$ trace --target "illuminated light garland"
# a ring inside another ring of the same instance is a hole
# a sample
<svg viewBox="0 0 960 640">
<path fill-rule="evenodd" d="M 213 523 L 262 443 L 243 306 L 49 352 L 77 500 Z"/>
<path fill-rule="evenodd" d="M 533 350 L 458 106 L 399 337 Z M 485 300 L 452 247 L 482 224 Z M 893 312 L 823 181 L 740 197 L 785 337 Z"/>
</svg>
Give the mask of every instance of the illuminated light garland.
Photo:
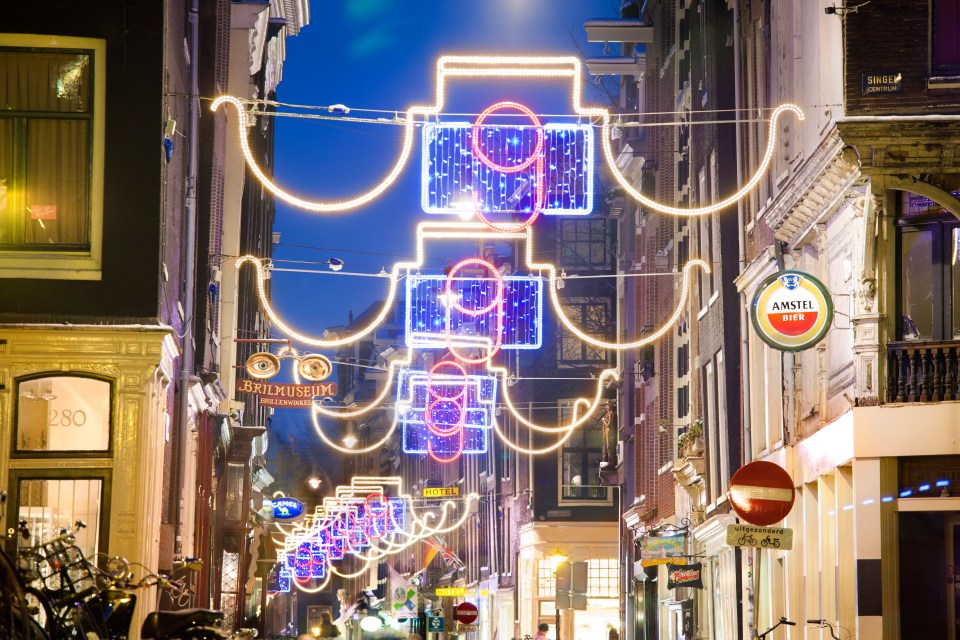
<svg viewBox="0 0 960 640">
<path fill-rule="evenodd" d="M 544 134 L 540 121 L 530 109 L 515 102 L 505 101 L 490 106 L 480 114 L 471 130 L 472 149 L 475 158 L 488 168 L 507 174 L 517 173 L 535 164 L 532 189 L 532 204 L 527 218 L 521 222 L 510 225 L 495 224 L 486 217 L 484 207 L 480 201 L 477 185 L 472 185 L 472 193 L 476 217 L 496 231 L 505 232 L 519 231 L 530 227 L 542 212 L 545 202 L 545 161 L 542 153 Z M 528 159 L 512 168 L 495 162 L 483 152 L 480 133 L 482 124 L 491 113 L 504 108 L 519 110 L 530 118 L 535 128 L 536 144 Z M 478 172 L 472 172 L 475 181 Z"/>
<path fill-rule="evenodd" d="M 457 370 L 465 372 L 460 375 L 446 375 L 408 369 L 401 372 L 398 378 L 396 416 L 403 426 L 402 446 L 406 454 L 429 454 L 431 450 L 444 457 L 451 455 L 449 448 L 438 452 L 431 436 L 442 437 L 458 436 L 454 452 L 473 454 L 485 453 L 488 449 L 487 439 L 496 402 L 497 378 L 489 375 L 465 374 L 466 370 L 457 363 L 449 361 L 441 361 L 437 364 L 456 365 Z M 432 399 L 433 395 L 439 395 L 455 401 L 455 409 L 449 409 L 455 416 L 442 421 L 446 424 L 456 423 L 456 429 L 432 429 L 430 412 L 435 403 Z M 460 386 L 464 388 L 463 395 L 439 394 L 434 390 L 439 386 Z M 454 443 L 447 442 L 448 447 Z"/>
<path fill-rule="evenodd" d="M 495 330 L 498 320 L 491 314 L 461 313 L 448 303 L 446 293 L 438 295 L 449 281 L 449 277 L 429 275 L 411 274 L 405 278 L 406 299 L 404 319 L 405 342 L 408 347 L 425 349 L 446 348 L 452 343 L 459 346 L 478 346 L 478 336 L 490 337 Z M 544 281 L 539 276 L 498 276 L 502 283 L 503 310 L 500 348 L 504 350 L 524 350 L 537 349 L 542 346 L 542 314 Z M 482 303 L 494 297 L 496 286 L 491 280 L 480 278 L 460 278 L 461 288 L 468 290 L 472 299 Z"/>
<path fill-rule="evenodd" d="M 572 333 L 585 342 L 598 347 L 619 350 L 638 348 L 653 343 L 669 331 L 679 320 L 684 311 L 689 291 L 690 274 L 694 268 L 700 267 L 708 274 L 712 271 L 707 263 L 698 259 L 692 259 L 683 266 L 680 300 L 669 319 L 656 330 L 647 336 L 626 343 L 601 340 L 583 332 L 563 313 L 557 287 L 552 285 L 548 287 L 556 314 L 564 326 Z M 549 281 L 553 284 L 556 277 L 552 273 Z"/>
<path fill-rule="evenodd" d="M 437 61 L 434 105 L 414 106 L 407 110 L 404 122 L 404 136 L 400 152 L 395 163 L 383 179 L 368 191 L 354 198 L 337 202 L 322 202 L 303 199 L 289 193 L 278 186 L 260 169 L 250 149 L 247 137 L 248 123 L 243 101 L 231 96 L 222 96 L 213 101 L 211 109 L 215 111 L 223 104 L 231 104 L 238 112 L 237 125 L 243 154 L 250 169 L 269 191 L 285 202 L 308 211 L 325 213 L 350 210 L 372 201 L 381 194 L 396 180 L 409 158 L 413 146 L 414 124 L 418 115 L 425 120 L 440 114 L 445 101 L 447 78 L 567 78 L 571 80 L 571 100 L 575 113 L 580 116 L 601 119 L 602 145 L 605 159 L 613 176 L 629 195 L 642 204 L 661 213 L 678 216 L 700 216 L 718 211 L 738 201 L 757 184 L 769 167 L 777 139 L 776 125 L 780 116 L 787 111 L 794 113 L 802 121 L 804 116 L 800 108 L 792 104 L 781 105 L 771 114 L 767 149 L 755 173 L 737 192 L 717 203 L 704 207 L 679 208 L 659 203 L 646 197 L 632 185 L 617 166 L 612 146 L 610 114 L 605 108 L 581 106 L 582 64 L 578 58 L 567 56 L 451 56 L 441 56 Z"/>
<path fill-rule="evenodd" d="M 533 171 L 516 174 L 499 173 L 476 159 L 472 153 L 471 132 L 474 125 L 467 122 L 425 124 L 422 133 L 421 190 L 421 207 L 425 213 L 473 216 L 473 192 L 481 194 L 484 212 L 511 213 L 524 208 L 524 201 L 532 198 Z M 541 127 L 544 135 L 543 164 L 542 214 L 554 216 L 562 215 L 585 216 L 592 212 L 594 171 L 593 126 L 585 124 L 547 124 Z M 517 149 L 528 149 L 534 145 L 535 128 L 519 125 L 484 125 L 483 130 L 496 141 Z"/>
<path fill-rule="evenodd" d="M 493 311 L 495 323 L 493 328 L 494 338 L 493 343 L 485 356 L 477 358 L 471 358 L 464 356 L 457 350 L 452 341 L 450 322 L 446 326 L 446 347 L 457 361 L 467 364 L 482 364 L 488 362 L 501 349 L 504 328 L 503 307 L 505 291 L 502 276 L 493 264 L 485 260 L 477 258 L 468 258 L 462 260 L 452 267 L 447 277 L 444 290 L 448 301 L 448 307 L 470 317 L 475 318 Z M 494 276 L 495 290 L 493 301 L 482 307 L 474 309 L 465 307 L 458 302 L 452 288 L 455 278 L 455 274 L 468 265 L 475 265 L 480 266 L 491 272 Z"/>
<path fill-rule="evenodd" d="M 511 101 L 503 101 L 490 106 L 481 112 L 472 126 L 472 148 L 474 157 L 490 168 L 508 174 L 521 172 L 535 163 L 542 153 L 544 145 L 544 134 L 542 125 L 534 112 L 527 107 L 519 103 Z M 481 128 L 488 117 L 495 112 L 504 109 L 513 109 L 519 111 L 530 118 L 536 133 L 536 143 L 528 159 L 514 166 L 501 165 L 493 161 L 482 149 L 481 137 Z"/>
<path fill-rule="evenodd" d="M 397 269 L 389 276 L 389 286 L 386 300 L 379 313 L 367 326 L 348 337 L 332 339 L 315 338 L 298 332 L 284 322 L 273 310 L 266 293 L 263 261 L 256 256 L 246 255 L 237 259 L 236 266 L 238 271 L 243 264 L 252 264 L 256 272 L 257 290 L 261 308 L 281 332 L 301 343 L 316 347 L 329 348 L 350 344 L 365 336 L 378 327 L 392 310 L 391 304 L 395 296 L 398 282 Z"/>
<path fill-rule="evenodd" d="M 659 203 L 645 196 L 629 182 L 617 166 L 616 157 L 613 151 L 609 129 L 609 115 L 603 114 L 602 145 L 608 168 L 621 187 L 634 199 L 644 206 L 664 214 L 683 217 L 692 217 L 706 215 L 719 211 L 739 201 L 753 189 L 766 173 L 770 165 L 778 138 L 777 133 L 778 119 L 787 112 L 793 113 L 800 121 L 804 121 L 804 114 L 798 106 L 789 103 L 778 106 L 772 113 L 769 122 L 767 147 L 756 171 L 746 183 L 734 193 L 720 201 L 707 206 L 682 208 Z"/>
<path fill-rule="evenodd" d="M 524 241 L 526 269 L 548 273 L 546 280 L 554 310 L 566 328 L 585 341 L 599 347 L 620 350 L 649 344 L 669 331 L 679 318 L 686 300 L 690 272 L 695 267 L 710 268 L 701 260 L 692 260 L 684 266 L 682 302 L 667 321 L 647 337 L 626 343 L 600 340 L 582 332 L 563 312 L 556 286 L 556 267 L 548 263 L 536 263 L 533 259 L 532 231 L 528 228 L 520 232 L 498 233 L 479 222 L 430 222 L 421 222 L 417 228 L 416 261 L 394 264 L 392 282 L 398 279 L 400 271 L 418 269 L 423 265 L 426 241 L 430 239 L 492 239 L 501 240 L 512 239 Z M 545 432 L 560 432 L 574 429 L 585 421 L 599 405 L 604 379 L 611 377 L 616 378 L 615 370 L 604 370 L 598 378 L 596 395 L 590 403 L 589 412 L 565 425 L 557 427 L 546 427 L 528 420 L 513 404 L 506 385 L 509 375 L 505 369 L 492 367 L 488 365 L 488 371 L 502 377 L 504 405 L 518 421 L 532 429 Z M 373 445 L 360 449 L 351 449 L 339 446 L 328 437 L 318 423 L 317 414 L 333 417 L 358 416 L 374 409 L 389 392 L 389 384 L 373 404 L 346 413 L 324 408 L 315 403 L 311 415 L 316 430 L 325 444 L 344 453 L 369 453 L 385 443 L 391 436 L 397 425 L 397 418 L 393 421 L 386 435 Z M 258 288 L 261 294 L 261 307 L 281 330 L 286 326 L 272 309 L 264 293 L 262 268 L 258 259 L 251 257 L 244 257 L 257 266 Z M 397 367 L 410 364 L 411 353 L 408 349 L 405 359 L 390 362 L 391 377 Z M 362 336 L 376 328 L 372 323 L 362 332 Z M 295 331 L 291 337 L 300 340 Z M 388 300 L 384 307 L 389 307 L 392 301 Z M 478 335 L 470 339 L 481 339 Z"/>
<path fill-rule="evenodd" d="M 304 521 L 294 526 L 280 543 L 278 557 L 283 558 L 283 570 L 293 570 L 294 584 L 301 588 L 322 573 L 328 579 L 332 573 L 342 577 L 356 577 L 363 574 L 372 562 L 407 549 L 413 544 L 430 536 L 451 531 L 463 525 L 471 512 L 471 504 L 480 497 L 474 493 L 465 496 L 461 515 L 452 524 L 446 525 L 448 513 L 457 506 L 449 499 L 439 506 L 440 514 L 430 511 L 421 516 L 413 509 L 413 498 L 402 492 L 402 479 L 398 477 L 381 478 L 357 476 L 349 484 L 338 486 L 334 496 L 324 498 L 313 514 L 306 516 Z M 340 538 L 347 538 L 348 553 L 365 564 L 355 573 L 342 572 L 329 562 L 338 559 L 328 552 Z M 376 535 L 370 535 L 370 523 L 383 522 L 382 531 L 378 530 Z M 411 531 L 406 531 L 404 514 L 409 503 Z M 389 498 L 383 493 L 387 486 L 393 487 L 399 495 Z M 397 544 L 388 538 L 402 535 L 408 539 Z M 429 524 L 432 519 L 437 521 L 435 525 Z M 368 546 L 370 551 L 361 551 Z"/>
</svg>

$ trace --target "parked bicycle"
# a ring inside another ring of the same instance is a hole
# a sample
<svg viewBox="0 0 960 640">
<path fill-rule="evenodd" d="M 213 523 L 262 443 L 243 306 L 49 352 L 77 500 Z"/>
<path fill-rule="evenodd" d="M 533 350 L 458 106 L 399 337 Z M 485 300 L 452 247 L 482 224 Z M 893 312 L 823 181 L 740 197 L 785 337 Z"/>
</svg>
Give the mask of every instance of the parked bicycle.
<svg viewBox="0 0 960 640">
<path fill-rule="evenodd" d="M 184 580 L 153 572 L 138 564 L 143 571 L 141 579 L 135 577 L 126 559 L 99 554 L 90 561 L 76 544 L 76 533 L 87 525 L 78 520 L 72 528 L 63 530 L 53 538 L 33 546 L 20 546 L 15 563 L 4 553 L 0 553 L 0 638 L 18 640 L 126 640 L 129 636 L 139 589 L 154 587 L 167 591 L 174 603 L 185 604 L 192 595 Z M 223 612 L 201 609 L 185 609 L 177 611 L 155 611 L 147 615 L 141 630 L 143 640 L 226 640 L 229 636 L 221 628 Z M 28 542 L 32 538 L 25 521 L 20 521 L 18 528 L 7 530 L 8 537 L 17 536 Z M 178 564 L 177 569 L 197 570 L 201 566 L 199 560 L 188 558 Z M 253 638 L 252 630 L 239 630 L 237 638 Z M 6 498 L 0 491 L 0 500 Z"/>
<path fill-rule="evenodd" d="M 833 640 L 840 640 L 839 633 L 839 624 L 836 628 L 830 623 L 824 619 L 811 619 L 807 620 L 807 624 L 811 625 L 815 625 L 821 628 L 826 627 L 829 631 L 830 635 Z"/>
<path fill-rule="evenodd" d="M 778 622 L 774 625 L 762 633 L 758 633 L 755 637 L 759 640 L 761 640 L 774 631 L 774 630 L 782 625 L 789 626 L 795 626 L 796 623 L 789 620 L 785 617 L 781 616 Z"/>
</svg>

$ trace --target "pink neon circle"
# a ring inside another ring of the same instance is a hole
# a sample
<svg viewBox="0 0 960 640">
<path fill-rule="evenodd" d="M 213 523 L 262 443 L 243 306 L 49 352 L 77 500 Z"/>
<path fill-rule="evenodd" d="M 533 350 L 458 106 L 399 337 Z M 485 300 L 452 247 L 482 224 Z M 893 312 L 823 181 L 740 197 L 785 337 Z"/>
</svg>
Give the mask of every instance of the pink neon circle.
<svg viewBox="0 0 960 640">
<path fill-rule="evenodd" d="M 490 221 L 485 215 L 479 202 L 479 197 L 475 190 L 473 195 L 475 212 L 478 218 L 490 228 L 501 233 L 514 233 L 522 231 L 530 226 L 539 216 L 545 203 L 545 189 L 543 188 L 544 176 L 544 163 L 542 157 L 537 157 L 537 168 L 534 175 L 534 190 L 536 196 L 532 211 L 529 217 L 525 221 L 508 225 L 500 225 Z"/>
<path fill-rule="evenodd" d="M 427 389 L 430 396 L 437 399 L 453 401 L 455 402 L 465 397 L 467 390 L 467 373 L 465 368 L 457 362 L 441 360 L 434 365 L 428 373 L 427 382 Z M 460 375 L 464 378 L 463 387 L 461 391 L 455 395 L 451 396 L 445 396 L 434 391 L 434 387 L 431 378 L 434 373 L 442 366 L 449 366 L 453 367 L 459 371 Z"/>
<path fill-rule="evenodd" d="M 544 144 L 544 132 L 541 124 L 535 113 L 525 106 L 511 101 L 503 101 L 490 106 L 480 114 L 471 129 L 472 149 L 476 158 L 486 166 L 503 173 L 517 173 L 524 170 L 533 164 L 541 155 Z M 522 163 L 511 167 L 500 165 L 492 161 L 482 150 L 480 143 L 479 129 L 488 116 L 501 109 L 514 109 L 528 116 L 536 128 L 536 145 L 529 158 Z"/>
<path fill-rule="evenodd" d="M 452 307 L 461 312 L 473 317 L 491 312 L 503 302 L 504 292 L 503 277 L 493 264 L 480 258 L 465 258 L 451 268 L 446 280 L 445 291 Z M 476 265 L 484 268 L 494 275 L 496 283 L 494 301 L 483 307 L 478 309 L 468 309 L 455 300 L 452 294 L 452 285 L 455 274 L 467 265 Z"/>
<path fill-rule="evenodd" d="M 425 423 L 429 431 L 435 435 L 442 437 L 448 437 L 463 429 L 466 417 L 466 412 L 462 402 L 449 400 L 444 400 L 439 398 L 428 403 L 425 415 Z M 459 411 L 459 415 L 456 424 L 446 429 L 441 428 L 432 417 L 433 408 L 439 403 L 445 401 L 449 401 L 454 403 Z"/>
<path fill-rule="evenodd" d="M 427 441 L 427 452 L 434 461 L 441 463 L 448 463 L 457 460 L 463 453 L 463 448 L 464 444 L 463 439 L 463 431 L 462 429 L 457 433 L 459 441 L 455 452 L 450 458 L 442 458 L 433 450 L 432 441 Z"/>
<path fill-rule="evenodd" d="M 381 493 L 375 492 L 370 494 L 366 497 L 364 502 L 365 510 L 365 519 L 368 520 L 368 523 L 374 521 L 368 517 L 369 509 L 369 505 L 374 498 L 373 502 L 381 502 L 384 506 L 384 532 L 378 535 L 370 535 L 368 531 L 368 536 L 373 539 L 379 539 L 386 535 L 388 528 L 389 530 L 390 513 L 389 502 L 385 495 Z"/>
</svg>

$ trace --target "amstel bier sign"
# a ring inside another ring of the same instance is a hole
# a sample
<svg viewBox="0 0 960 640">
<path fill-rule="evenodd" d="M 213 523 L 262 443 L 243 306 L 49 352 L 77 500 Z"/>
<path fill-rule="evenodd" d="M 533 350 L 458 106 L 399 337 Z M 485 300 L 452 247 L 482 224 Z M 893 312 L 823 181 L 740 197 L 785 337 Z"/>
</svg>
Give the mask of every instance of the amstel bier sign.
<svg viewBox="0 0 960 640">
<path fill-rule="evenodd" d="M 804 272 L 786 270 L 777 273 L 765 279 L 758 287 L 753 297 L 750 309 L 753 326 L 762 340 L 778 350 L 799 351 L 813 346 L 823 338 L 832 325 L 833 307 L 831 296 L 826 286 L 814 277 Z"/>
</svg>

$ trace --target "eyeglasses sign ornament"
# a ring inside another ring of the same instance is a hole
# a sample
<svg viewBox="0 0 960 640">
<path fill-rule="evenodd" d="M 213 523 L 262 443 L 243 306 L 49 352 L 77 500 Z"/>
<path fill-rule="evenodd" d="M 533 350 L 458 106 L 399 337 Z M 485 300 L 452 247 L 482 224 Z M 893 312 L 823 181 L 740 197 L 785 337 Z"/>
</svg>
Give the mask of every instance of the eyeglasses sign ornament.
<svg viewBox="0 0 960 640">
<path fill-rule="evenodd" d="M 301 501 L 291 498 L 274 498 L 272 502 L 273 516 L 275 520 L 290 521 L 299 518 L 303 513 L 304 509 L 304 505 Z"/>
<path fill-rule="evenodd" d="M 773 348 L 783 351 L 801 351 L 813 346 L 823 339 L 832 324 L 834 310 L 831 294 L 825 285 L 812 275 L 799 271 L 785 270 L 772 275 L 763 280 L 755 291 L 750 308 L 752 323 L 760 338 Z"/>
</svg>

